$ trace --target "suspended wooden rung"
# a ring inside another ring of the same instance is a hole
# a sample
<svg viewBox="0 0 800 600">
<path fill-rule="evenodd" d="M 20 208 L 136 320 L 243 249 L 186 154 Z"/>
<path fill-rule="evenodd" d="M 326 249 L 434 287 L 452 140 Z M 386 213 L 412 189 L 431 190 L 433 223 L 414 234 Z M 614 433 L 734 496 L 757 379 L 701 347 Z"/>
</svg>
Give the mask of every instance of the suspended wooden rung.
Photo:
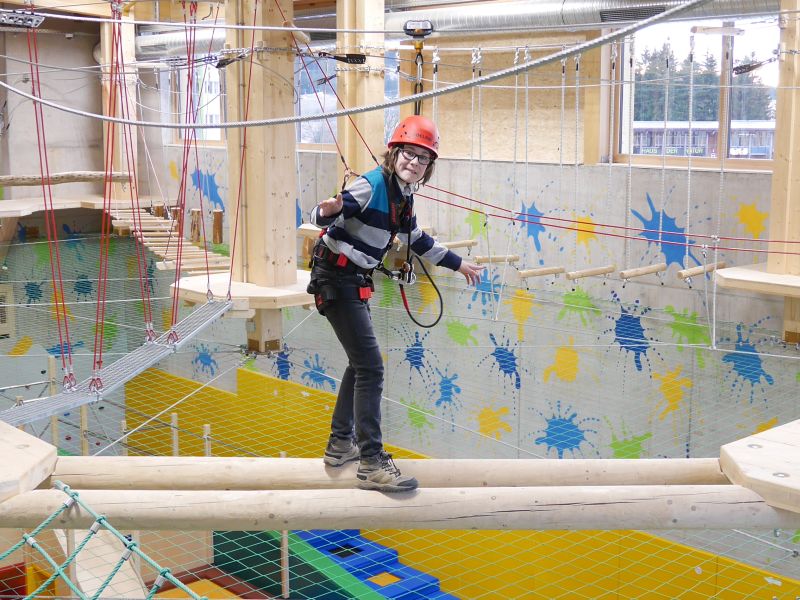
<svg viewBox="0 0 800 600">
<path fill-rule="evenodd" d="M 519 277 L 523 279 L 533 277 L 564 273 L 566 269 L 562 266 L 555 266 L 551 267 L 544 267 L 522 270 L 519 271 Z"/>
<path fill-rule="evenodd" d="M 512 263 L 516 262 L 520 260 L 520 255 L 494 255 L 492 256 L 475 256 L 474 259 L 475 263 L 480 264 L 508 263 Z"/>
<path fill-rule="evenodd" d="M 658 263 L 656 264 L 647 266 L 628 269 L 619 272 L 619 278 L 625 280 L 649 274 L 666 271 L 667 267 L 666 263 Z"/>
<path fill-rule="evenodd" d="M 572 280 L 599 275 L 604 275 L 613 272 L 616 268 L 614 264 L 610 265 L 574 271 L 566 273 L 566 279 Z"/>
<path fill-rule="evenodd" d="M 199 306 L 175 326 L 172 331 L 166 332 L 151 343 L 146 343 L 100 370 L 90 378 L 76 384 L 74 388 L 49 397 L 26 401 L 22 404 L 0 412 L 0 420 L 14 426 L 22 425 L 65 412 L 96 401 L 113 392 L 138 375 L 184 346 L 232 307 L 232 302 L 211 301 Z M 96 381 L 101 381 L 101 388 L 97 385 Z"/>
<path fill-rule="evenodd" d="M 450 249 L 459 248 L 469 248 L 477 246 L 478 244 L 477 240 L 471 239 L 467 239 L 465 240 L 458 240 L 446 242 L 440 242 L 440 244 L 446 248 Z"/>
<path fill-rule="evenodd" d="M 724 268 L 726 267 L 726 261 L 720 261 L 678 271 L 677 275 L 679 279 L 685 280 L 691 277 Z"/>
<path fill-rule="evenodd" d="M 297 235 L 304 238 L 315 239 L 319 237 L 322 229 L 312 224 L 308 223 L 302 223 L 297 229 Z"/>
</svg>

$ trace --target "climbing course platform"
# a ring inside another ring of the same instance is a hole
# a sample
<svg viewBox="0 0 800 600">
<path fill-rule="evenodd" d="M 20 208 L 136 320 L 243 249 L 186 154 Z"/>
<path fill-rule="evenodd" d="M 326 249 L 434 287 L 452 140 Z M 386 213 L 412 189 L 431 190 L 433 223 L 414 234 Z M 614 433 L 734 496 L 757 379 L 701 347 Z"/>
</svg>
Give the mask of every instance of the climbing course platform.
<svg viewBox="0 0 800 600">
<path fill-rule="evenodd" d="M 136 376 L 182 347 L 233 306 L 231 302 L 212 301 L 199 306 L 188 316 L 174 326 L 173 330 L 166 332 L 152 342 L 147 343 L 116 361 L 103 368 L 94 376 L 80 382 L 72 389 L 49 397 L 27 401 L 0 412 L 0 419 L 11 425 L 19 426 L 52 416 L 101 399 L 104 395 L 114 391 Z M 102 384 L 99 389 L 92 383 L 99 378 Z"/>
</svg>

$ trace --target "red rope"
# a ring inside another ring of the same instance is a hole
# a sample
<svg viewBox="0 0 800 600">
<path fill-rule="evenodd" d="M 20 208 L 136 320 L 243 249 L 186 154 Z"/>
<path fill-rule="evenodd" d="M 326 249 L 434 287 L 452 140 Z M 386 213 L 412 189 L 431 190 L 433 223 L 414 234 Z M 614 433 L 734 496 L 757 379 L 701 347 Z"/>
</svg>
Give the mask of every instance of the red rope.
<svg viewBox="0 0 800 600">
<path fill-rule="evenodd" d="M 54 301 L 62 366 L 64 372 L 63 385 L 65 389 L 71 389 L 76 383 L 73 371 L 72 350 L 69 331 L 68 315 L 65 299 L 57 230 L 56 226 L 45 131 L 43 109 L 40 103 L 34 102 L 34 111 L 37 135 L 37 144 L 42 182 L 42 189 L 45 208 L 45 218 L 54 294 Z M 31 78 L 32 95 L 41 98 L 37 34 L 36 29 L 28 29 L 27 37 Z M 34 8 L 32 3 L 28 6 L 32 12 Z"/>
</svg>

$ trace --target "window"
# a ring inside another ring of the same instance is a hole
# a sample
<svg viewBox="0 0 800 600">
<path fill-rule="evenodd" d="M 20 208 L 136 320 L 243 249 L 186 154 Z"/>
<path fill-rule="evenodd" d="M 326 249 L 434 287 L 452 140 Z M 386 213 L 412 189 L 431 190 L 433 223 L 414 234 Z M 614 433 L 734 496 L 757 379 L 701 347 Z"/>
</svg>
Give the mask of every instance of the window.
<svg viewBox="0 0 800 600">
<path fill-rule="evenodd" d="M 331 112 L 339 108 L 336 93 L 336 69 L 335 60 L 328 58 L 315 58 L 304 56 L 295 58 L 295 87 L 297 91 L 296 115 L 311 115 Z M 301 143 L 323 143 L 332 144 L 337 131 L 337 119 L 319 120 L 298 122 L 297 133 L 297 141 Z"/>
<path fill-rule="evenodd" d="M 193 100 L 193 107 L 196 114 L 193 122 L 200 124 L 217 124 L 223 122 L 225 115 L 224 80 L 224 71 L 216 68 L 213 64 L 197 64 L 194 69 L 192 86 Z M 172 123 L 184 123 L 192 120 L 186 118 L 187 100 L 187 87 L 188 71 L 184 65 L 160 72 L 159 81 L 162 97 L 162 106 L 167 107 Z M 220 142 L 224 140 L 223 129 L 196 129 L 196 137 L 197 141 Z M 180 129 L 175 133 L 177 141 L 183 140 L 188 130 Z"/>
<path fill-rule="evenodd" d="M 637 155 L 716 158 L 722 153 L 731 158 L 769 159 L 773 157 L 775 94 L 777 83 L 777 67 L 771 51 L 778 47 L 779 33 L 776 18 L 757 18 L 725 22 L 710 20 L 662 24 L 636 32 L 633 44 L 627 42 L 624 53 L 620 106 L 619 153 Z M 634 55 L 633 70 L 628 62 L 632 47 Z M 694 54 L 690 51 L 694 38 Z"/>
</svg>

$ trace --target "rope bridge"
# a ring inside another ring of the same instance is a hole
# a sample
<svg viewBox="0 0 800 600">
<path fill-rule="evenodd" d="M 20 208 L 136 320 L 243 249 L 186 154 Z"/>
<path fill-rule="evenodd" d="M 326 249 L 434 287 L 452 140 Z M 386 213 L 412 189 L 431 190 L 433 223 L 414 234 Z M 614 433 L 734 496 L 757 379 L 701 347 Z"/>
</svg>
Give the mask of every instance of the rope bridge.
<svg viewBox="0 0 800 600">
<path fill-rule="evenodd" d="M 17 426 L 26 424 L 61 413 L 98 400 L 103 396 L 117 389 L 136 376 L 178 350 L 231 308 L 232 302 L 210 301 L 196 309 L 189 315 L 155 340 L 147 343 L 101 370 L 95 375 L 80 382 L 73 388 L 49 397 L 26 401 L 0 412 L 0 419 L 11 425 Z M 101 385 L 97 386 L 97 381 L 102 381 Z"/>
</svg>

